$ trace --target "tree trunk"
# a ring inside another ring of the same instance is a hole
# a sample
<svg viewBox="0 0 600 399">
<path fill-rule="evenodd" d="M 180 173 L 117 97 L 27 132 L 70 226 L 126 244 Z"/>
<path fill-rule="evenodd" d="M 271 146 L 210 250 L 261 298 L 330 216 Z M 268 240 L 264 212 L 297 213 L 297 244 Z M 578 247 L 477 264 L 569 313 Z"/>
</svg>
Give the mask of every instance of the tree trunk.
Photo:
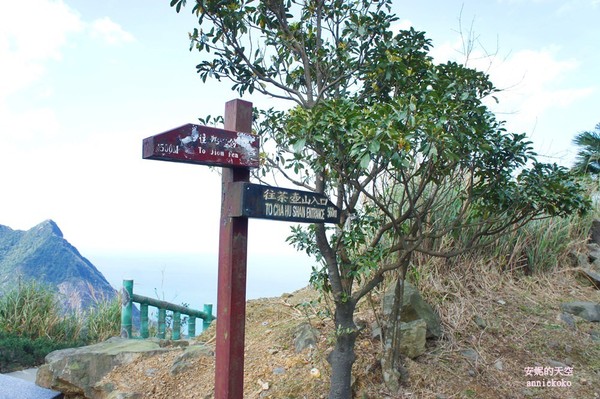
<svg viewBox="0 0 600 399">
<path fill-rule="evenodd" d="M 399 392 L 402 383 L 408 381 L 408 371 L 402 366 L 402 356 L 400 352 L 401 334 L 401 310 L 403 306 L 404 281 L 409 261 L 405 261 L 402 266 L 394 287 L 394 299 L 391 314 L 384 324 L 382 329 L 383 351 L 381 362 L 384 383 L 390 392 L 395 393 Z"/>
<path fill-rule="evenodd" d="M 354 348 L 355 343 L 358 332 L 353 320 L 353 316 L 355 308 L 355 303 L 350 301 L 342 303 L 336 303 L 335 319 L 336 331 L 336 344 L 334 349 L 327 358 L 331 366 L 331 375 L 329 399 L 348 399 L 352 398 L 352 380 L 351 376 L 352 370 L 352 366 L 356 359 Z"/>
</svg>

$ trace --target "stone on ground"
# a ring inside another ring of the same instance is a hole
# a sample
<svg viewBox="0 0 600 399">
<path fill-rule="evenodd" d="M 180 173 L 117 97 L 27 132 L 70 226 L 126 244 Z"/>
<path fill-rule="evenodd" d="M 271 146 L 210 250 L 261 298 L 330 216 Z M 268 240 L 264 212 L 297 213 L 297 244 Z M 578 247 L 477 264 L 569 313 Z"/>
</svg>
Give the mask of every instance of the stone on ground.
<svg viewBox="0 0 600 399">
<path fill-rule="evenodd" d="M 561 304 L 561 309 L 562 311 L 582 318 L 588 321 L 593 322 L 600 322 L 600 304 L 598 304 L 591 302 L 575 301 Z"/>
<path fill-rule="evenodd" d="M 430 305 L 424 300 L 417 289 L 411 283 L 404 281 L 403 304 L 400 317 L 402 322 L 411 322 L 419 319 L 423 319 L 427 326 L 427 338 L 441 338 L 442 332 L 440 318 Z M 383 310 L 384 318 L 388 318 L 391 313 L 394 300 L 394 286 L 393 284 L 385 291 L 383 299 Z"/>
<path fill-rule="evenodd" d="M 69 397 L 99 398 L 114 397 L 115 391 L 108 396 L 106 391 L 109 387 L 99 385 L 103 377 L 118 366 L 130 363 L 138 359 L 172 351 L 182 351 L 185 355 L 187 351 L 199 353 L 203 351 L 192 345 L 186 349 L 177 346 L 161 347 L 161 340 L 155 339 L 139 340 L 116 337 L 101 343 L 85 347 L 60 350 L 50 353 L 46 358 L 46 363 L 39 370 L 37 376 L 37 384 L 41 386 L 62 392 Z M 179 365 L 175 369 L 175 374 L 185 367 L 185 361 L 195 354 L 192 353 L 186 356 L 181 356 Z M 118 393 L 119 397 L 130 397 L 129 393 Z"/>
</svg>

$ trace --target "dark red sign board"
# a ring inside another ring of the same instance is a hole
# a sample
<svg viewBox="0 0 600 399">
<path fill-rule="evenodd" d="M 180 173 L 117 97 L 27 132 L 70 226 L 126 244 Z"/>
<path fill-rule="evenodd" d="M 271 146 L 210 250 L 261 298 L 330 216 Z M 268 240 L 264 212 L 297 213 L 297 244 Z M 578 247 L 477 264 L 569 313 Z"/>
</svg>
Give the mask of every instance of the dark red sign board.
<svg viewBox="0 0 600 399">
<path fill-rule="evenodd" d="M 239 132 L 192 124 L 187 124 L 154 136 L 149 137 L 143 140 L 143 158 L 168 161 L 189 163 L 213 166 L 230 167 L 244 167 L 255 168 L 259 166 L 259 140 L 257 136 L 247 133 Z"/>
</svg>

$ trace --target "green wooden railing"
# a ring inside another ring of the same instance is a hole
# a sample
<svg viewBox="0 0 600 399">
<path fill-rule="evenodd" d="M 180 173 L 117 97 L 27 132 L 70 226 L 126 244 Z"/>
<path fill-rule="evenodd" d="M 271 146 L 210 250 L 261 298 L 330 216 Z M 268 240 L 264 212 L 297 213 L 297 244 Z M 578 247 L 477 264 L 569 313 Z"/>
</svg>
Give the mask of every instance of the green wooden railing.
<svg viewBox="0 0 600 399">
<path fill-rule="evenodd" d="M 148 317 L 148 307 L 151 306 L 158 308 L 158 332 L 157 337 L 164 340 L 166 336 L 166 312 L 171 311 L 173 316 L 172 340 L 180 340 L 181 318 L 182 315 L 188 315 L 188 337 L 193 338 L 196 334 L 196 318 L 203 319 L 203 329 L 207 329 L 210 324 L 215 318 L 212 314 L 212 304 L 206 304 L 203 311 L 201 311 L 159 300 L 139 295 L 133 293 L 133 280 L 123 280 L 122 298 L 121 327 L 121 337 L 128 338 L 132 338 L 133 303 L 140 303 L 140 338 L 149 338 Z"/>
</svg>

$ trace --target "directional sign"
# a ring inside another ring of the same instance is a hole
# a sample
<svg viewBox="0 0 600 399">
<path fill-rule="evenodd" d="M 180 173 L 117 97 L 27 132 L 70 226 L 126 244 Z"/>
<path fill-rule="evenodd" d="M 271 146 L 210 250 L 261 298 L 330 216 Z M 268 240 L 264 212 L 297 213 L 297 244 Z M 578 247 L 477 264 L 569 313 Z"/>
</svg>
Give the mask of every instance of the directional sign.
<svg viewBox="0 0 600 399">
<path fill-rule="evenodd" d="M 323 195 L 308 191 L 303 191 L 241 182 L 232 184 L 232 198 L 239 199 L 239 203 L 232 207 L 233 216 L 243 216 L 253 218 L 267 219 L 305 223 L 340 223 L 340 211 L 328 198 Z"/>
<path fill-rule="evenodd" d="M 143 158 L 168 161 L 181 162 L 213 166 L 230 167 L 249 167 L 254 168 L 259 166 L 259 141 L 257 136 L 248 133 L 238 132 L 199 125 L 187 124 L 160 134 L 143 139 Z"/>
</svg>

